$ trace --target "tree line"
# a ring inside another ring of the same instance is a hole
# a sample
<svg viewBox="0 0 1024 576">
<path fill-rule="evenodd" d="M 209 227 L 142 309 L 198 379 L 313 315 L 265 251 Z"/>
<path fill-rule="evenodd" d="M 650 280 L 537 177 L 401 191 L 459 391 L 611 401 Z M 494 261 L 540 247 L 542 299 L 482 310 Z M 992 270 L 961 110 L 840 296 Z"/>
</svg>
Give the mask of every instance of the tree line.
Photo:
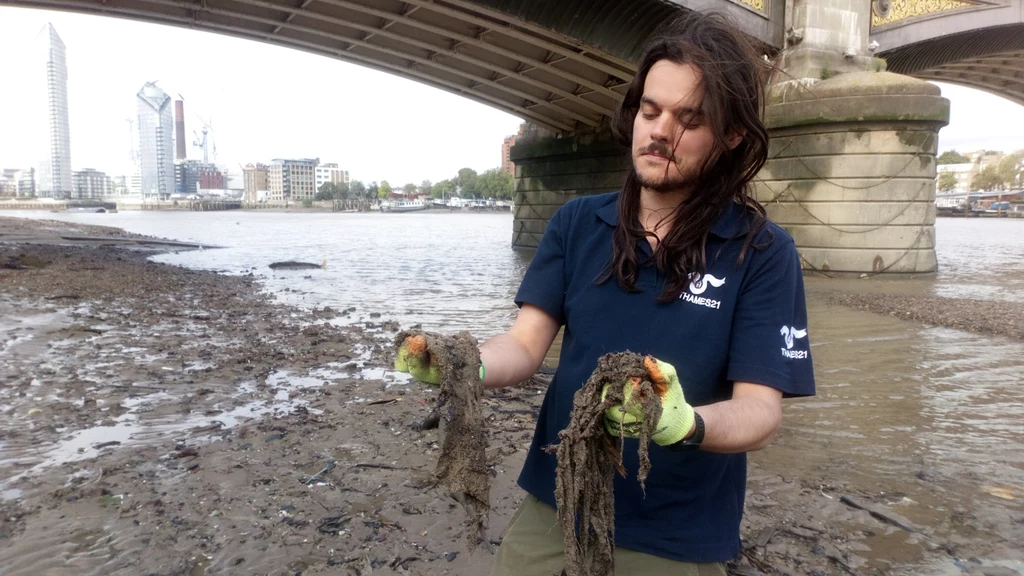
<svg viewBox="0 0 1024 576">
<path fill-rule="evenodd" d="M 972 177 L 970 185 L 972 190 L 985 191 L 1010 188 L 1017 188 L 1024 185 L 1024 149 L 1005 156 L 997 163 L 988 165 Z M 937 159 L 938 164 L 958 164 L 971 163 L 970 159 L 954 150 L 949 150 L 940 155 Z M 958 186 L 957 176 L 951 172 L 943 172 L 939 177 L 937 187 L 943 191 L 952 191 Z"/>
<path fill-rule="evenodd" d="M 379 183 L 374 181 L 367 185 L 357 179 L 347 183 L 336 183 L 328 182 L 321 185 L 315 196 L 315 200 L 376 199 L 384 199 L 396 193 L 408 196 L 426 195 L 436 198 L 446 198 L 454 196 L 477 199 L 485 198 L 512 199 L 515 185 L 513 176 L 504 172 L 498 167 L 479 173 L 470 168 L 462 168 L 454 177 L 434 183 L 429 180 L 423 180 L 419 185 L 408 183 L 396 189 L 386 179 Z"/>
</svg>

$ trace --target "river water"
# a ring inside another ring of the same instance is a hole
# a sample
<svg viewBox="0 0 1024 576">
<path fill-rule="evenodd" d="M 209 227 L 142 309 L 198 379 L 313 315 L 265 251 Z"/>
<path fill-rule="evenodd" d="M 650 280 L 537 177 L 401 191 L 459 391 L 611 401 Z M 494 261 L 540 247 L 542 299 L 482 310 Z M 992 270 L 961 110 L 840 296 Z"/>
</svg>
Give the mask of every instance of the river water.
<svg viewBox="0 0 1024 576">
<path fill-rule="evenodd" d="M 822 289 L 859 283 L 857 289 L 921 293 L 935 296 L 1016 302 L 1024 302 L 1024 220 L 941 219 L 935 224 L 940 272 L 930 279 L 837 281 L 809 277 L 810 328 L 818 387 L 816 398 L 786 402 L 783 432 L 771 448 L 752 457 L 762 470 L 791 477 L 813 478 L 863 492 L 892 494 L 900 513 L 925 527 L 949 521 L 952 513 L 971 516 L 971 530 L 982 529 L 1013 542 L 1024 541 L 1024 342 L 911 323 L 826 304 L 816 295 Z M 428 329 L 449 332 L 468 330 L 481 339 L 509 328 L 516 314 L 512 300 L 531 255 L 510 249 L 512 215 L 505 213 L 348 214 L 240 212 L 125 212 L 114 214 L 7 213 L 3 215 L 48 218 L 119 227 L 134 232 L 223 247 L 159 255 L 156 260 L 188 267 L 259 276 L 268 291 L 287 304 L 355 309 L 354 320 L 369 320 L 371 312 L 408 326 L 419 323 Z M 280 259 L 327 263 L 323 269 L 274 273 L 267 265 Z M 557 357 L 557 348 L 548 357 L 552 364 Z"/>
</svg>

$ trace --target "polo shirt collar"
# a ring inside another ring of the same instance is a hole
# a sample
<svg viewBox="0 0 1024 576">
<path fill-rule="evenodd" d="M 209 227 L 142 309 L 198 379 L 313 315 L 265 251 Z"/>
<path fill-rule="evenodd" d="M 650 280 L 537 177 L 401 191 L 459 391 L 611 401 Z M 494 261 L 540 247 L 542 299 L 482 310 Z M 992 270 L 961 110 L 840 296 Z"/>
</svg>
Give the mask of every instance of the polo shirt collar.
<svg viewBox="0 0 1024 576">
<path fill-rule="evenodd" d="M 713 222 L 710 232 L 714 235 L 724 239 L 738 238 L 746 234 L 749 230 L 750 223 L 744 207 L 735 202 L 730 202 L 720 216 Z M 608 203 L 597 210 L 597 216 L 607 224 L 614 227 L 618 222 L 618 199 L 622 196 L 617 196 L 616 201 Z"/>
<path fill-rule="evenodd" d="M 622 195 L 615 195 L 615 201 L 609 202 L 597 210 L 597 215 L 607 224 L 613 227 L 617 225 L 618 221 L 618 200 Z"/>
<path fill-rule="evenodd" d="M 726 240 L 741 237 L 748 233 L 750 226 L 750 219 L 746 209 L 744 206 L 735 202 L 729 202 L 726 208 L 723 212 L 713 223 L 710 231 L 714 235 Z"/>
</svg>

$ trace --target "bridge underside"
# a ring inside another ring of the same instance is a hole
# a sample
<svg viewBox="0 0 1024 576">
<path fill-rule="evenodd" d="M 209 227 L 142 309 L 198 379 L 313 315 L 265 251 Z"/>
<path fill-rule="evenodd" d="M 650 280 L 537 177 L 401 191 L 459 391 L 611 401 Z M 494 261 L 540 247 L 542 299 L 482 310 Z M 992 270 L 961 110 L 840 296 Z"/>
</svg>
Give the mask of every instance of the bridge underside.
<svg viewBox="0 0 1024 576">
<path fill-rule="evenodd" d="M 629 61 L 646 34 L 676 9 L 660 1 L 564 0 L 556 4 L 512 2 L 523 11 L 552 26 L 568 18 L 584 40 L 559 33 L 503 9 L 508 2 L 501 0 L 121 0 L 0 0 L 0 5 L 61 10 L 133 19 L 203 30 L 276 44 L 328 56 L 412 79 L 508 112 L 555 132 L 570 132 L 579 127 L 595 127 L 615 110 L 636 68 Z"/>
<path fill-rule="evenodd" d="M 635 70 L 634 62 L 648 36 L 664 21 L 685 8 L 662 0 L 562 0 L 558 2 L 507 0 L 117 0 L 0 0 L 0 4 L 112 16 L 203 30 L 265 42 L 319 54 L 409 78 L 511 113 L 539 126 L 562 134 L 600 126 L 616 109 Z M 984 27 L 915 42 L 878 54 L 886 59 L 890 71 L 919 78 L 960 84 L 986 90 L 1024 105 L 1024 22 Z"/>
<path fill-rule="evenodd" d="M 919 78 L 974 87 L 1003 97 L 1024 106 L 1024 23 L 993 28 L 986 28 L 955 34 L 913 44 L 881 54 L 887 60 L 888 70 Z"/>
</svg>

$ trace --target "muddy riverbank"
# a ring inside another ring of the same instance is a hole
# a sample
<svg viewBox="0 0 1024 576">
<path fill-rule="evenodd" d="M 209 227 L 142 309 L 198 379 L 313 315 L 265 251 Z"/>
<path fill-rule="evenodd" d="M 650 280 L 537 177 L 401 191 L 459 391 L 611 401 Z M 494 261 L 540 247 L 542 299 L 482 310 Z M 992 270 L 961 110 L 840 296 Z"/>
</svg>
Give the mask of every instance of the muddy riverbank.
<svg viewBox="0 0 1024 576">
<path fill-rule="evenodd" d="M 1016 340 L 1024 340 L 1024 303 L 977 300 L 973 299 L 904 294 L 846 293 L 828 291 L 822 293 L 823 299 L 830 303 L 915 322 L 978 333 L 1002 336 Z"/>
<path fill-rule="evenodd" d="M 0 549 L 0 574 L 451 574 L 486 575 L 493 555 L 487 546 L 466 550 L 466 515 L 459 502 L 434 484 L 432 473 L 439 449 L 438 431 L 418 429 L 434 402 L 436 392 L 390 371 L 389 343 L 400 326 L 377 318 L 382 309 L 306 309 L 276 304 L 255 277 L 196 271 L 148 260 L 155 247 L 115 241 L 6 242 L 0 235 L 0 261 L 19 265 L 0 269 Z M 771 457 L 771 448 L 753 459 L 744 526 L 745 555 L 731 567 L 734 574 L 1012 574 L 1013 562 L 1024 561 L 1013 539 L 1019 532 L 993 530 L 966 511 L 949 510 L 942 525 L 923 526 L 899 515 L 900 494 L 867 492 L 843 482 L 841 469 L 801 477 L 769 473 L 755 461 Z M 487 533 L 493 548 L 523 495 L 515 485 L 545 387 L 541 377 L 520 387 L 484 394 L 492 507 Z M 129 238 L 109 229 L 20 221 L 25 235 Z M 1005 489 L 1009 525 L 1024 525 L 1019 492 Z M 942 488 L 946 480 L 908 465 L 906 475 Z M 884 562 L 863 552 L 881 547 L 889 551 Z M 10 220 L 0 219 L 0 232 L 11 232 Z"/>
</svg>

